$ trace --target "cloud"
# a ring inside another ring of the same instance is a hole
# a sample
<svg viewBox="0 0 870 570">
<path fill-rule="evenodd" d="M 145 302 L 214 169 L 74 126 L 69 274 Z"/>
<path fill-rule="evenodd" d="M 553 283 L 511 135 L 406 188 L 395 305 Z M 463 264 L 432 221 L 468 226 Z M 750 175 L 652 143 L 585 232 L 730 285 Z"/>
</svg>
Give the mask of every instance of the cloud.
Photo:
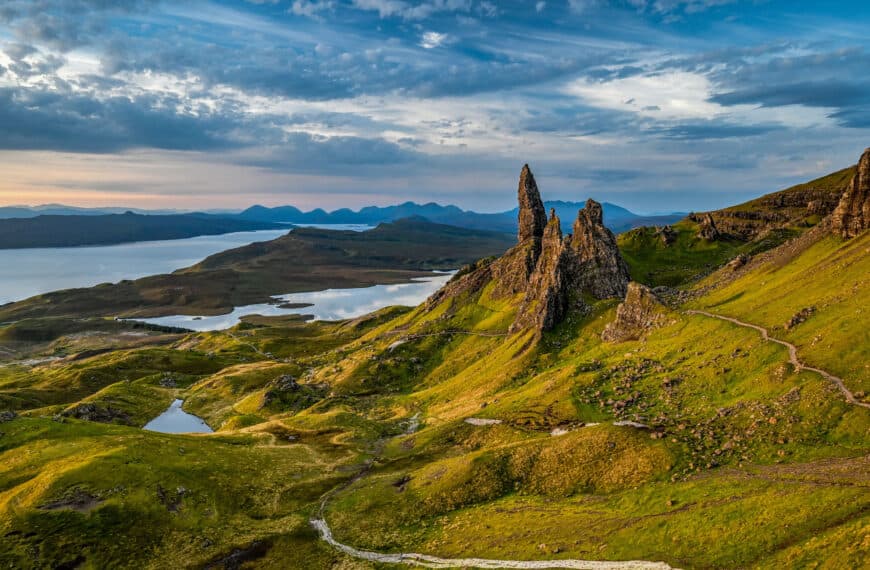
<svg viewBox="0 0 870 570">
<path fill-rule="evenodd" d="M 667 126 L 656 126 L 650 129 L 649 132 L 668 139 L 691 140 L 700 140 L 723 139 L 755 137 L 784 127 L 776 125 L 757 124 L 753 125 L 739 125 L 710 120 L 701 122 L 683 123 Z"/>
<path fill-rule="evenodd" d="M 331 11 L 335 11 L 335 1 L 331 0 L 294 0 L 291 6 L 290 10 L 293 14 L 313 18 L 319 18 L 322 12 Z"/>
<path fill-rule="evenodd" d="M 423 32 L 420 43 L 420 46 L 426 49 L 431 49 L 441 46 L 448 38 L 449 35 L 432 31 Z"/>
</svg>

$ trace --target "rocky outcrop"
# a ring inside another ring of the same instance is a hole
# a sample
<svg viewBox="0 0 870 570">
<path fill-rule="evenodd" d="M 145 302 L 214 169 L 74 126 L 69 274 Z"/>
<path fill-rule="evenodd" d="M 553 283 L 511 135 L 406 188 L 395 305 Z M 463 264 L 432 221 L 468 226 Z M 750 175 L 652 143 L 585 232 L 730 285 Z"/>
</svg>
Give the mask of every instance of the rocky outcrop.
<svg viewBox="0 0 870 570">
<path fill-rule="evenodd" d="M 531 239 L 540 239 L 543 235 L 547 222 L 546 214 L 535 179 L 527 163 L 523 167 L 520 175 L 518 191 L 519 215 L 518 242 L 522 243 Z"/>
<path fill-rule="evenodd" d="M 463 269 L 454 279 L 427 301 L 426 307 L 430 310 L 451 298 L 460 307 L 462 297 L 482 290 L 492 284 L 491 295 L 495 298 L 520 296 L 520 305 L 511 331 L 533 329 L 540 331 L 551 329 L 573 311 L 582 311 L 587 308 L 583 296 L 601 299 L 624 296 L 629 279 L 628 268 L 618 249 L 615 236 L 603 225 L 603 210 L 599 203 L 589 199 L 573 224 L 574 234 L 563 237 L 560 220 L 553 209 L 548 220 L 544 214 L 543 204 L 532 172 L 526 164 L 521 171 L 518 191 L 519 207 L 519 224 L 518 243 L 501 257 L 491 262 L 487 260 Z"/>
<path fill-rule="evenodd" d="M 618 306 L 615 320 L 607 325 L 601 335 L 602 340 L 609 342 L 622 342 L 639 339 L 649 331 L 665 324 L 668 319 L 666 309 L 656 296 L 647 286 L 634 282 L 628 284 L 625 300 Z"/>
<path fill-rule="evenodd" d="M 130 417 L 125 411 L 109 406 L 104 407 L 91 403 L 81 403 L 64 411 L 61 415 L 65 417 L 70 417 L 82 420 L 101 423 L 120 423 L 128 425 L 132 423 Z"/>
<path fill-rule="evenodd" d="M 619 251 L 614 234 L 604 226 L 602 205 L 590 199 L 578 213 L 578 217 L 573 226 L 573 235 L 566 239 L 566 244 L 571 253 L 569 277 L 574 288 L 587 291 L 599 299 L 624 296 L 630 278 L 628 268 Z"/>
<path fill-rule="evenodd" d="M 661 241 L 663 245 L 668 246 L 672 244 L 677 239 L 677 233 L 670 225 L 666 225 L 662 227 L 655 227 L 655 234 Z"/>
<path fill-rule="evenodd" d="M 721 234 L 717 228 L 713 216 L 709 213 L 707 213 L 701 218 L 698 236 L 706 240 L 711 241 L 718 240 L 721 236 Z"/>
<path fill-rule="evenodd" d="M 562 236 L 560 221 L 553 208 L 542 239 L 541 252 L 524 299 L 511 330 L 530 328 L 545 330 L 553 328 L 564 316 L 567 311 L 568 305 L 565 277 L 562 272 L 565 268 L 565 249 Z"/>
<path fill-rule="evenodd" d="M 870 227 L 870 147 L 863 154 L 858 164 L 857 170 L 832 215 L 832 224 L 834 231 L 846 239 L 854 237 Z"/>
</svg>

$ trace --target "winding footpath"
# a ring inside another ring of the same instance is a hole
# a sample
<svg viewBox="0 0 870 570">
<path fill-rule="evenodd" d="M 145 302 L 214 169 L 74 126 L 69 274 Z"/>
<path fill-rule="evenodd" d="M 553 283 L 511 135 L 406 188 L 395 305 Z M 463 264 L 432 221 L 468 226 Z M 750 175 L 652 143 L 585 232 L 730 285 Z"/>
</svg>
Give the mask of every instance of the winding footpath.
<svg viewBox="0 0 870 570">
<path fill-rule="evenodd" d="M 317 530 L 321 539 L 334 548 L 356 559 L 385 564 L 399 564 L 430 568 L 532 569 L 544 570 L 558 568 L 580 570 L 677 570 L 666 563 L 640 560 L 624 561 L 602 561 L 569 559 L 542 561 L 530 561 L 475 558 L 446 558 L 416 553 L 383 553 L 358 549 L 339 542 L 334 537 L 332 531 L 325 519 L 325 510 L 330 498 L 365 477 L 373 467 L 373 460 L 369 460 L 357 474 L 345 483 L 330 490 L 322 496 L 317 516 L 310 520 L 310 524 Z M 414 433 L 419 423 L 415 414 L 405 434 Z"/>
<path fill-rule="evenodd" d="M 827 380 L 835 384 L 843 394 L 848 403 L 865 408 L 870 409 L 870 403 L 861 402 L 854 395 L 845 385 L 844 381 L 840 378 L 818 368 L 807 366 L 800 361 L 797 354 L 797 348 L 789 342 L 774 338 L 770 336 L 766 328 L 753 324 L 744 322 L 737 319 L 700 310 L 687 310 L 685 314 L 695 315 L 699 315 L 726 321 L 739 326 L 752 329 L 758 331 L 764 340 L 779 344 L 787 348 L 789 352 L 789 361 L 795 367 L 797 371 L 806 370 L 814 372 L 820 375 Z"/>
<path fill-rule="evenodd" d="M 329 527 L 323 517 L 311 521 L 312 525 L 318 530 L 322 539 L 335 548 L 354 558 L 380 563 L 413 565 L 429 568 L 473 568 L 496 569 L 543 569 L 558 568 L 588 570 L 673 570 L 672 567 L 662 562 L 634 561 L 595 561 L 564 559 L 566 560 L 536 561 L 499 560 L 475 558 L 461 558 L 455 559 L 438 557 L 415 553 L 381 553 L 357 549 L 340 543 L 335 540 Z"/>
</svg>

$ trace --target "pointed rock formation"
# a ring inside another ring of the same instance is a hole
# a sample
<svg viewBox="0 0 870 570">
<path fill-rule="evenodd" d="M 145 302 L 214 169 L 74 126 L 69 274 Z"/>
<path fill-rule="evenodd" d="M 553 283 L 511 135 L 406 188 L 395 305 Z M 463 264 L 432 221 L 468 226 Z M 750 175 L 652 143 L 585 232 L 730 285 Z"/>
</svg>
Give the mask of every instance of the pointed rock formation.
<svg viewBox="0 0 870 570">
<path fill-rule="evenodd" d="M 543 203 L 533 175 L 527 163 L 521 171 L 518 190 L 519 212 L 518 242 L 522 243 L 529 239 L 542 237 L 547 223 L 547 219 Z"/>
<path fill-rule="evenodd" d="M 857 170 L 848 187 L 832 215 L 832 224 L 834 231 L 838 233 L 844 238 L 852 238 L 870 227 L 870 147 L 864 151 L 859 161 Z"/>
<path fill-rule="evenodd" d="M 565 280 L 563 275 L 565 250 L 563 242 L 560 221 L 553 208 L 543 234 L 541 251 L 525 297 L 510 331 L 532 328 L 540 330 L 550 330 L 567 314 L 568 302 Z"/>
<path fill-rule="evenodd" d="M 647 332 L 666 323 L 667 319 L 666 309 L 651 290 L 642 284 L 632 282 L 628 284 L 625 300 L 618 306 L 615 320 L 607 325 L 601 335 L 602 340 L 609 342 L 622 342 L 639 339 Z"/>
<path fill-rule="evenodd" d="M 601 299 L 624 296 L 629 279 L 628 269 L 618 249 L 615 236 L 603 224 L 603 210 L 599 203 L 589 199 L 574 224 L 574 235 L 563 237 L 559 218 L 553 209 L 548 222 L 544 213 L 543 204 L 531 170 L 525 165 L 520 176 L 518 195 L 520 205 L 518 243 L 500 258 L 491 262 L 479 263 L 465 269 L 427 301 L 427 308 L 431 309 L 450 299 L 456 300 L 492 285 L 490 292 L 493 298 L 521 296 L 519 310 L 510 331 L 533 329 L 539 332 L 553 328 L 571 311 L 584 311 L 587 307 L 583 296 Z"/>
<path fill-rule="evenodd" d="M 495 296 L 514 295 L 525 291 L 528 287 L 541 252 L 541 244 L 547 220 L 542 200 L 533 175 L 527 163 L 522 169 L 519 180 L 518 191 L 519 212 L 518 217 L 518 244 L 492 265 L 492 271 L 496 284 Z"/>
<path fill-rule="evenodd" d="M 586 290 L 599 299 L 624 296 L 630 278 L 628 268 L 619 251 L 614 234 L 604 226 L 602 205 L 590 198 L 583 209 L 579 210 L 577 219 L 574 224 L 569 247 L 572 253 L 572 275 L 575 287 Z"/>
</svg>

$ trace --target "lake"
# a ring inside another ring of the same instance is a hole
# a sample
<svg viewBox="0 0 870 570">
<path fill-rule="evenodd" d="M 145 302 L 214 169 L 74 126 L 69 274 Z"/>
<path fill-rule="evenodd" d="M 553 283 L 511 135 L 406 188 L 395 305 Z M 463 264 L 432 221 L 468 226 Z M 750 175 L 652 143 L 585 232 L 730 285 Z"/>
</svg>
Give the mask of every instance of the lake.
<svg viewBox="0 0 870 570">
<path fill-rule="evenodd" d="M 285 234 L 290 230 L 264 230 L 172 240 L 142 242 L 105 246 L 62 248 L 40 248 L 0 250 L 0 304 L 24 299 L 38 294 L 69 288 L 88 287 L 107 282 L 114 283 L 126 279 L 135 279 L 146 276 L 167 273 L 192 265 L 213 254 L 259 241 L 269 241 Z M 329 229 L 363 231 L 371 227 L 355 224 L 317 225 Z"/>
<path fill-rule="evenodd" d="M 331 289 L 320 291 L 289 294 L 274 297 L 278 302 L 274 304 L 259 304 L 237 307 L 232 312 L 217 316 L 200 316 L 178 315 L 135 320 L 142 322 L 184 328 L 197 331 L 207 331 L 227 329 L 239 323 L 242 316 L 256 314 L 266 316 L 275 316 L 296 314 L 313 316 L 314 320 L 341 320 L 359 317 L 385 307 L 394 305 L 415 306 L 421 303 L 445 284 L 452 276 L 454 272 L 433 272 L 432 277 L 418 278 L 408 283 L 381 285 L 361 288 Z M 282 308 L 278 305 L 292 303 L 312 305 L 300 308 Z"/>
<path fill-rule="evenodd" d="M 179 399 L 175 399 L 167 410 L 146 424 L 143 429 L 156 432 L 165 433 L 212 433 L 213 431 L 202 419 L 192 414 L 185 412 L 182 408 L 183 400 Z"/>
</svg>

